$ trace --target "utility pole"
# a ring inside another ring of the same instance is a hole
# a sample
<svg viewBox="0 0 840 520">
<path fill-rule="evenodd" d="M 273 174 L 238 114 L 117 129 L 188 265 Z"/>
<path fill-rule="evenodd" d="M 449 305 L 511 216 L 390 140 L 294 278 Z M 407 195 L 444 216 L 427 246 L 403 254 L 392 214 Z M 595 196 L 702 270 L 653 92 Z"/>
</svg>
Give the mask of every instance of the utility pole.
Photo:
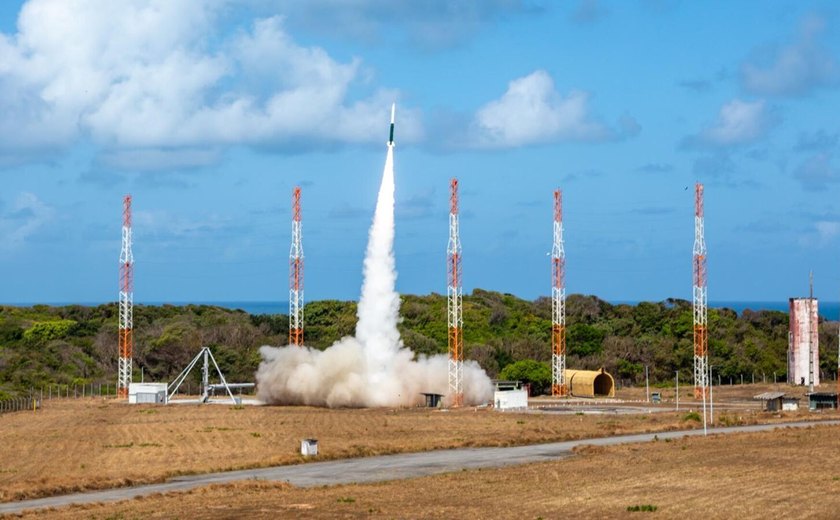
<svg viewBox="0 0 840 520">
<path fill-rule="evenodd" d="M 645 372 L 646 394 L 646 400 L 649 404 L 650 402 L 649 381 L 649 374 L 648 365 L 645 365 Z"/>
<path fill-rule="evenodd" d="M 568 396 L 568 390 L 565 376 L 566 362 L 565 298 L 566 294 L 565 287 L 565 256 L 563 234 L 562 211 L 562 191 L 558 189 L 554 191 L 554 213 L 552 259 L 552 392 L 552 396 Z"/>
<path fill-rule="evenodd" d="M 676 411 L 679 411 L 679 372 L 677 369 L 676 374 L 676 390 L 675 394 L 676 398 Z"/>
<path fill-rule="evenodd" d="M 449 390 L 452 397 L 452 407 L 463 406 L 463 389 L 462 385 L 463 365 L 463 340 L 462 329 L 463 325 L 462 306 L 462 254 L 459 233 L 458 182 L 454 177 L 450 183 L 449 239 L 447 250 L 447 261 L 448 283 L 447 293 L 448 311 L 448 330 L 449 364 L 448 376 Z"/>
<path fill-rule="evenodd" d="M 128 398 L 129 386 L 132 380 L 133 343 L 133 264 L 132 241 L 131 195 L 125 195 L 123 203 L 122 246 L 120 256 L 119 326 L 118 338 L 119 348 L 117 394 L 118 398 Z"/>
<path fill-rule="evenodd" d="M 289 345 L 303 346 L 304 324 L 303 318 L 304 304 L 303 282 L 304 266 L 304 259 L 302 243 L 301 198 L 301 187 L 294 187 L 292 202 L 292 239 L 289 264 L 290 268 L 290 274 L 289 281 L 290 285 L 289 300 L 290 309 L 289 318 Z"/>
<path fill-rule="evenodd" d="M 710 416 L 710 423 L 713 424 L 714 422 L 714 415 L 713 392 L 713 386 L 712 372 L 713 368 L 710 364 L 709 369 L 709 394 Z M 720 381 L 719 384 L 720 387 Z"/>
</svg>

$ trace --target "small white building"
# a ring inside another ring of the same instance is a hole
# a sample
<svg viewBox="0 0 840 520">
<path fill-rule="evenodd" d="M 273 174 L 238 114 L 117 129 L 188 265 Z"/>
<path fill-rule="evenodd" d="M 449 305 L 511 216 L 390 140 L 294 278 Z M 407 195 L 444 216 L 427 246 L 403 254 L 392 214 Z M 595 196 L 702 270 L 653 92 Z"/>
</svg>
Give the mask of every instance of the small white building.
<svg viewBox="0 0 840 520">
<path fill-rule="evenodd" d="M 528 393 L 526 389 L 518 389 L 514 390 L 500 390 L 494 392 L 494 405 L 497 410 L 504 410 L 527 409 L 528 405 Z"/>
<path fill-rule="evenodd" d="M 129 404 L 167 404 L 168 401 L 167 396 L 168 387 L 167 383 L 130 383 L 129 388 Z"/>
</svg>

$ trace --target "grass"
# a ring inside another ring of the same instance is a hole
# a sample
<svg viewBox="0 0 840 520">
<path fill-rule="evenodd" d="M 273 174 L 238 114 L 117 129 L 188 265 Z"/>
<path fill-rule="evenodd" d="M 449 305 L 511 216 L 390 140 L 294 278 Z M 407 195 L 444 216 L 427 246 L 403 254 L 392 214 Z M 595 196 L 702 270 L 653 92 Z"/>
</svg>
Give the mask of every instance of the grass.
<svg viewBox="0 0 840 520">
<path fill-rule="evenodd" d="M 135 484 L 159 482 L 172 476 L 307 462 L 299 453 L 300 439 L 313 437 L 319 439 L 319 460 L 465 447 L 522 445 L 610 435 L 663 431 L 687 428 L 683 418 L 692 402 L 681 403 L 684 410 L 630 415 L 527 413 L 498 413 L 485 409 L 454 410 L 444 413 L 426 409 L 343 409 L 331 410 L 302 407 L 245 407 L 241 409 L 220 405 L 129 406 L 109 399 L 47 400 L 43 410 L 0 415 L 0 502 Z M 811 417 L 805 411 L 798 414 L 767 414 L 739 407 L 735 415 L 745 424 Z M 757 394 L 764 389 L 738 390 Z M 818 414 L 817 418 L 829 418 L 834 414 Z M 725 390 L 716 390 L 714 396 L 725 395 Z"/>
<path fill-rule="evenodd" d="M 565 517 L 598 518 L 633 518 L 644 512 L 654 512 L 657 518 L 695 518 L 701 510 L 703 518 L 713 519 L 760 517 L 836 518 L 836 501 L 825 498 L 840 491 L 835 469 L 840 463 L 840 426 L 820 426 L 808 429 L 779 429 L 772 432 L 684 438 L 670 443 L 647 443 L 606 447 L 578 452 L 577 456 L 558 461 L 478 471 L 461 471 L 435 476 L 380 483 L 295 488 L 283 483 L 252 481 L 199 488 L 189 492 L 152 496 L 123 502 L 66 508 L 27 515 L 23 518 L 93 519 L 116 518 L 189 518 L 200 510 L 202 518 L 300 518 L 305 519 L 358 518 L 558 518 L 558 511 Z M 813 453 L 820 453 L 820 463 L 814 464 Z M 785 491 L 796 489 L 794 498 Z M 820 483 L 803 487 L 802 482 Z"/>
</svg>

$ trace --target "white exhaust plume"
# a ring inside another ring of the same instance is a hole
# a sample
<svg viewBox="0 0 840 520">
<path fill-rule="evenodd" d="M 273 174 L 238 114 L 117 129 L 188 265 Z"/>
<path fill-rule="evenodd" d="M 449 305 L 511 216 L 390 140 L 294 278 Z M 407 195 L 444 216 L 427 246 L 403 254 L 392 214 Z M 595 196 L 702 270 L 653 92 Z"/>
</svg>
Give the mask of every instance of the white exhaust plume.
<svg viewBox="0 0 840 520">
<path fill-rule="evenodd" d="M 413 352 L 404 347 L 397 328 L 400 299 L 395 289 L 396 273 L 393 250 L 394 234 L 394 190 L 393 145 L 390 141 L 364 264 L 364 280 L 357 312 L 358 320 L 355 337 L 346 337 L 323 351 L 306 347 L 290 346 L 279 348 L 265 346 L 259 349 L 263 358 L 256 375 L 259 399 L 270 404 L 293 404 L 336 407 L 414 406 L 423 402 L 422 392 L 448 394 L 448 358 L 442 355 L 416 358 Z M 488 402 L 493 395 L 490 379 L 475 361 L 466 361 L 464 365 L 464 404 L 473 405 Z M 443 402 L 449 404 L 448 395 Z"/>
</svg>

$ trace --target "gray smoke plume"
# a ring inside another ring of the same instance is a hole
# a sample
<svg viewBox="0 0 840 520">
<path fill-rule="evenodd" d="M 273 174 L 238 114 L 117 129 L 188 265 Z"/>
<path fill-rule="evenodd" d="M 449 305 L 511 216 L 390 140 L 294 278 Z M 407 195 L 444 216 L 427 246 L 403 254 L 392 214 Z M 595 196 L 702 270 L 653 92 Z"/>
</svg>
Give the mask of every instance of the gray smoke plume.
<svg viewBox="0 0 840 520">
<path fill-rule="evenodd" d="M 411 406 L 423 403 L 422 392 L 448 394 L 448 360 L 447 356 L 417 357 L 403 345 L 397 326 L 399 318 L 399 294 L 395 291 L 396 271 L 393 251 L 394 233 L 394 188 L 393 147 L 389 145 L 364 263 L 364 280 L 357 312 L 358 320 L 355 337 L 346 337 L 323 351 L 306 347 L 290 346 L 280 348 L 264 346 L 259 349 L 263 359 L 256 374 L 259 399 L 269 404 L 296 404 L 335 407 Z M 492 387 L 488 377 L 475 361 L 466 361 L 463 367 L 464 404 L 481 404 L 492 399 Z"/>
</svg>

